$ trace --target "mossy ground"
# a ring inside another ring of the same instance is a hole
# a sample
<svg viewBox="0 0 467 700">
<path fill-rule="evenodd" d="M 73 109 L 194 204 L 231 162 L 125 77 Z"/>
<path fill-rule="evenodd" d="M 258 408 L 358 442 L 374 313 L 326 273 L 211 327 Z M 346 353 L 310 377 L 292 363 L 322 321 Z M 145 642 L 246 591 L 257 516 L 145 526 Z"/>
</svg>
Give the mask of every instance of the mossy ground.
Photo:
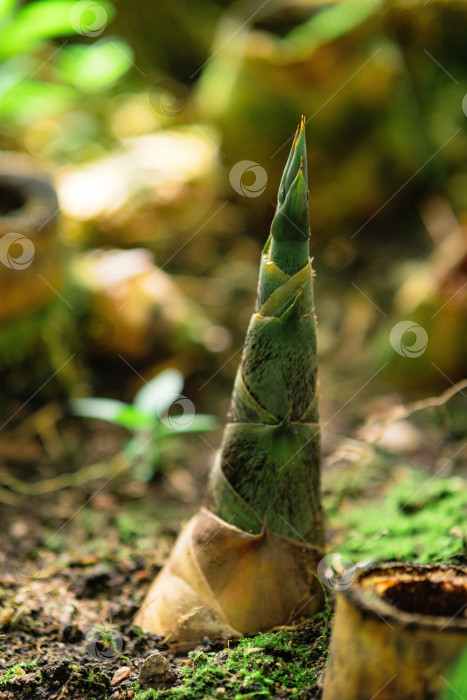
<svg viewBox="0 0 467 700">
<path fill-rule="evenodd" d="M 464 481 L 458 477 L 429 477 L 421 470 L 400 468 L 394 479 L 380 499 L 348 500 L 330 515 L 329 524 L 335 538 L 329 548 L 355 563 L 363 561 L 376 561 L 396 559 L 408 561 L 465 563 L 467 556 L 465 524 L 467 501 L 467 489 Z M 313 623 L 295 631 L 284 630 L 244 639 L 230 649 L 209 653 L 197 651 L 190 654 L 185 666 L 180 667 L 180 685 L 164 691 L 138 691 L 135 697 L 142 700 L 216 698 L 220 697 L 233 700 L 241 698 L 272 697 L 311 698 L 320 697 L 321 674 L 324 669 L 329 644 L 332 612 L 315 616 Z M 360 478 L 365 482 L 365 475 L 360 473 Z"/>
<path fill-rule="evenodd" d="M 24 507 L 6 521 L 3 529 L 13 535 L 16 549 L 5 548 L 9 571 L 0 577 L 0 615 L 4 615 L 0 633 L 0 700 L 50 699 L 103 700 L 200 700 L 204 698 L 274 698 L 319 699 L 330 638 L 334 592 L 329 590 L 329 609 L 309 621 L 293 620 L 295 627 L 280 629 L 228 644 L 207 639 L 187 657 L 174 656 L 158 636 L 141 634 L 131 623 L 152 578 L 168 556 L 180 524 L 198 507 L 165 490 L 164 482 L 152 485 L 145 497 L 129 498 L 127 482 L 123 481 L 82 507 L 88 496 L 85 487 L 30 501 L 30 517 L 24 520 Z M 405 459 L 356 441 L 341 462 L 330 460 L 324 467 L 324 498 L 328 528 L 328 551 L 338 553 L 354 562 L 391 559 L 466 563 L 465 529 L 467 494 L 461 461 L 451 460 L 446 474 L 444 456 L 463 452 L 457 435 L 443 443 L 437 435 L 438 454 L 430 445 L 425 454 L 416 455 L 419 466 L 415 468 Z M 157 649 L 167 656 L 178 680 L 171 688 L 157 690 L 139 686 L 139 669 L 145 658 Z M 109 659 L 98 658 L 89 651 L 89 634 L 107 625 L 118 641 Z M 123 666 L 130 667 L 129 677 L 113 688 L 111 684 L 114 673 Z M 62 527 L 64 514 L 77 511 L 71 530 Z M 199 498 L 205 489 L 205 473 L 199 473 Z"/>
<path fill-rule="evenodd" d="M 20 662 L 12 666 L 4 673 L 0 677 L 0 686 L 5 686 L 11 681 L 17 678 L 22 676 L 26 673 L 26 669 L 32 668 L 37 664 L 34 660 L 29 662 Z"/>
<path fill-rule="evenodd" d="M 398 481 L 388 489 L 385 495 L 377 502 L 360 502 L 348 504 L 330 516 L 330 526 L 336 528 L 334 547 L 344 556 L 355 562 L 363 560 L 376 561 L 395 559 L 424 562 L 460 561 L 467 556 L 467 544 L 465 527 L 467 512 L 467 490 L 465 481 L 459 477 L 429 477 L 422 471 L 405 469 L 399 473 Z"/>
<path fill-rule="evenodd" d="M 283 630 L 245 638 L 221 651 L 210 653 L 199 651 L 192 652 L 182 666 L 180 672 L 180 685 L 168 690 L 138 692 L 136 698 L 143 700 L 168 698 L 194 700 L 198 698 L 241 698 L 286 697 L 294 699 L 311 697 L 310 692 L 318 690 L 320 674 L 324 667 L 328 644 L 328 614 L 322 613 L 315 617 L 313 624 L 304 625 L 295 630 Z"/>
</svg>

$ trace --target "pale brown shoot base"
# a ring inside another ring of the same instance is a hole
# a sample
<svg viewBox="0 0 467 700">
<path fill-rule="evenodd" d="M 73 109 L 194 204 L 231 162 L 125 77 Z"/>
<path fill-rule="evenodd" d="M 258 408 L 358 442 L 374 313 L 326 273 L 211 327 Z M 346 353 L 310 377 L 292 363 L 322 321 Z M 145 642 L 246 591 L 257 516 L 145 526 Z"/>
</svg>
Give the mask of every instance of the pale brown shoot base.
<svg viewBox="0 0 467 700">
<path fill-rule="evenodd" d="M 181 642 L 185 648 L 193 647 L 206 636 L 213 638 L 235 638 L 268 630 L 279 624 L 287 625 L 300 618 L 312 616 L 322 605 L 322 591 L 319 583 L 313 574 L 322 555 L 319 549 L 276 534 L 266 528 L 258 535 L 248 534 L 229 524 L 203 508 L 184 528 L 167 563 L 152 585 L 135 620 L 144 630 L 164 635 L 171 642 Z"/>
</svg>

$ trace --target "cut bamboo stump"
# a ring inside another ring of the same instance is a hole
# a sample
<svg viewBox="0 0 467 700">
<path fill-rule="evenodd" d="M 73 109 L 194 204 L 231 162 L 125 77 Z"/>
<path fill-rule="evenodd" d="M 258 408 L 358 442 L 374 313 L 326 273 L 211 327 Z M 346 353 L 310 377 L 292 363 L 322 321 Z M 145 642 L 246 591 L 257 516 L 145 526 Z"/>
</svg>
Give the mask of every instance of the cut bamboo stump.
<svg viewBox="0 0 467 700">
<path fill-rule="evenodd" d="M 417 565 L 388 563 L 380 565 L 372 565 L 358 572 L 350 588 L 338 593 L 336 614 L 328 667 L 325 675 L 323 700 L 419 700 L 433 700 L 444 686 L 448 667 L 464 649 L 467 642 L 467 571 L 453 566 Z"/>
</svg>

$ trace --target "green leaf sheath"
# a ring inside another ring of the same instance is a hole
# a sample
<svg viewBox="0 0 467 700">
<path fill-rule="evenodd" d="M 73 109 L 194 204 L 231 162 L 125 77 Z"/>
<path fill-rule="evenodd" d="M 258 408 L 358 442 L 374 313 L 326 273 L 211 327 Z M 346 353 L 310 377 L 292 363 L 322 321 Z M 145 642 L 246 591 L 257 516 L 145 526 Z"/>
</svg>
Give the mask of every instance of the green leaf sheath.
<svg viewBox="0 0 467 700">
<path fill-rule="evenodd" d="M 313 273 L 309 256 L 309 242 L 308 195 L 304 122 L 303 118 L 286 164 L 279 189 L 278 202 L 269 237 L 262 254 L 257 299 L 257 308 L 250 321 L 240 366 L 236 377 L 228 423 L 225 428 L 222 445 L 212 470 L 210 484 L 210 508 L 222 519 L 250 533 L 260 533 L 265 524 L 279 534 L 321 545 L 323 536 L 320 494 L 320 438 L 318 420 L 317 393 L 316 326 L 313 298 Z"/>
</svg>

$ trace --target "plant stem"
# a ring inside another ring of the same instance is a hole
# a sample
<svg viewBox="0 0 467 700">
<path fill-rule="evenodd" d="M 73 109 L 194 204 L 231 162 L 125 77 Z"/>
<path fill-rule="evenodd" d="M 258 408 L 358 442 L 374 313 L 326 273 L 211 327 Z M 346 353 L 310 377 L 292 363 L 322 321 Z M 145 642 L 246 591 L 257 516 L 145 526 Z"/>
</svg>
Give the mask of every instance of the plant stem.
<svg viewBox="0 0 467 700">
<path fill-rule="evenodd" d="M 269 237 L 262 254 L 257 299 L 257 309 L 249 324 L 240 367 L 237 374 L 229 415 L 219 456 L 214 465 L 210 483 L 210 506 L 213 512 L 227 522 L 249 533 L 258 534 L 265 526 L 279 534 L 321 545 L 323 539 L 320 488 L 320 443 L 317 400 L 316 324 L 313 301 L 313 273 L 309 256 L 309 224 L 306 161 L 305 126 L 303 117 L 287 161 L 279 188 L 278 202 Z"/>
</svg>

